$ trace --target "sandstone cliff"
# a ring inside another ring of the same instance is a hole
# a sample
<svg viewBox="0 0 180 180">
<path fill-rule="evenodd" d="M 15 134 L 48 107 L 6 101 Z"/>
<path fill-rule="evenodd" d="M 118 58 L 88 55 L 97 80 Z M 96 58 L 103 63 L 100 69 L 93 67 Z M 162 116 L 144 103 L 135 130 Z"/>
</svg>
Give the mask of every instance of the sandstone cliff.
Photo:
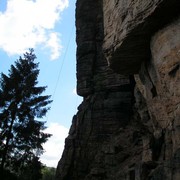
<svg viewBox="0 0 180 180">
<path fill-rule="evenodd" d="M 116 0 L 111 1 L 105 0 L 77 0 L 76 9 L 77 53 L 77 91 L 80 96 L 85 97 L 78 109 L 78 113 L 73 118 L 72 125 L 65 143 L 65 148 L 61 159 L 58 164 L 56 176 L 56 180 L 170 180 L 180 180 L 180 10 L 180 3 L 176 0 L 156 0 L 152 1 Z"/>
</svg>

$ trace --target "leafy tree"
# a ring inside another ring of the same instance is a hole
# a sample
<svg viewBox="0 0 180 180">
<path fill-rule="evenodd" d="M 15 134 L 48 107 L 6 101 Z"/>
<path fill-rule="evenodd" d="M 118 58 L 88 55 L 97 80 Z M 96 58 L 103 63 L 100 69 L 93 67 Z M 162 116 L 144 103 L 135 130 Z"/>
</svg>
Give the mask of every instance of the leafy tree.
<svg viewBox="0 0 180 180">
<path fill-rule="evenodd" d="M 18 177 L 19 180 L 37 180 L 42 179 L 42 172 L 41 172 L 43 167 L 41 162 L 39 161 L 39 157 L 34 156 L 34 158 L 30 161 L 29 161 L 27 165 L 22 168 L 22 171 L 21 169 Z"/>
<path fill-rule="evenodd" d="M 54 180 L 55 178 L 55 176 L 56 168 L 51 167 L 47 167 L 45 166 L 42 170 L 42 180 Z"/>
<path fill-rule="evenodd" d="M 45 122 L 40 120 L 40 118 L 44 117 L 49 109 L 48 105 L 52 102 L 49 95 L 42 95 L 46 89 L 46 86 L 37 87 L 38 82 L 37 79 L 39 72 L 38 65 L 40 64 L 35 62 L 36 57 L 33 49 L 28 50 L 30 51 L 24 54 L 23 59 L 21 56 L 15 63 L 15 65 L 11 65 L 8 76 L 3 73 L 2 72 L 0 80 L 0 163 L 1 177 L 4 171 L 8 171 L 17 175 L 17 176 L 22 175 L 22 173 L 28 166 L 34 162 L 38 162 L 38 157 L 43 153 L 43 149 L 42 144 L 46 142 L 51 135 L 43 132 L 45 128 Z"/>
</svg>

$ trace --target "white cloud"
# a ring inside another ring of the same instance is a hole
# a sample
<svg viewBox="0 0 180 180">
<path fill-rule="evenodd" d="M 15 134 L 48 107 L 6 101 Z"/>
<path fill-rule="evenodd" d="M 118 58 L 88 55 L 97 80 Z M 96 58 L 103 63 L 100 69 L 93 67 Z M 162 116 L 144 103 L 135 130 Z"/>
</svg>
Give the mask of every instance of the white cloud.
<svg viewBox="0 0 180 180">
<path fill-rule="evenodd" d="M 57 123 L 51 123 L 47 129 L 44 132 L 52 134 L 52 135 L 49 139 L 44 145 L 43 147 L 44 147 L 45 152 L 40 158 L 42 163 L 49 167 L 56 167 L 61 157 L 64 147 L 64 143 L 66 136 L 67 138 L 68 132 L 69 130 L 63 126 Z"/>
<path fill-rule="evenodd" d="M 73 90 L 73 94 L 77 95 L 77 93 L 76 86 Z"/>
<path fill-rule="evenodd" d="M 60 37 L 57 32 L 54 31 L 55 26 L 56 22 L 60 20 L 62 11 L 68 7 L 69 0 L 7 0 L 7 6 L 6 11 L 0 13 L 0 48 L 2 49 L 10 55 L 19 54 L 25 52 L 29 48 L 34 48 L 38 45 L 42 45 L 42 46 L 50 48 L 51 52 L 51 59 L 55 59 L 59 57 L 62 49 L 62 46 L 60 41 Z"/>
<path fill-rule="evenodd" d="M 47 43 L 47 48 L 48 46 L 51 50 L 51 59 L 53 60 L 57 59 L 60 55 L 60 53 L 62 49 L 62 45 L 61 45 L 58 33 L 54 33 L 56 32 L 52 33 L 51 32 L 49 39 Z"/>
</svg>

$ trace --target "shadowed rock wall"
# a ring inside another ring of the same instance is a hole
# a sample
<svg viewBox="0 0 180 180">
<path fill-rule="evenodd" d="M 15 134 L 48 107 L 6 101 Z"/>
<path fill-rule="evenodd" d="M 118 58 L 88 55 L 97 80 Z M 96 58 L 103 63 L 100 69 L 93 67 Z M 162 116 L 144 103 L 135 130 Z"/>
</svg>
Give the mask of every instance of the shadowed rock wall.
<svg viewBox="0 0 180 180">
<path fill-rule="evenodd" d="M 177 0 L 160 0 L 150 1 L 118 0 L 114 1 L 102 0 L 77 0 L 76 9 L 77 51 L 77 93 L 84 98 L 82 103 L 78 108 L 78 112 L 73 118 L 69 134 L 65 142 L 65 148 L 61 159 L 58 164 L 56 176 L 56 180 L 163 180 L 176 180 L 180 179 L 179 171 L 180 167 L 180 97 L 180 33 L 179 4 Z"/>
<path fill-rule="evenodd" d="M 105 172 L 101 165 L 101 161 L 98 162 L 94 159 L 101 158 L 95 156 L 102 151 L 109 151 L 109 145 L 107 142 L 111 139 L 112 135 L 120 129 L 128 124 L 132 115 L 133 93 L 133 80 L 130 84 L 131 78 L 128 76 L 120 75 L 115 73 L 109 68 L 106 60 L 103 54 L 102 47 L 104 35 L 103 32 L 103 5 L 102 0 L 97 0 L 95 4 L 93 0 L 78 0 L 77 3 L 76 15 L 77 45 L 77 93 L 85 98 L 80 106 L 79 106 L 77 115 L 74 116 L 69 135 L 65 143 L 65 149 L 62 158 L 59 163 L 57 173 L 57 179 L 78 180 L 90 179 L 95 176 L 105 177 Z M 97 163 L 97 166 L 93 166 L 92 163 Z"/>
</svg>

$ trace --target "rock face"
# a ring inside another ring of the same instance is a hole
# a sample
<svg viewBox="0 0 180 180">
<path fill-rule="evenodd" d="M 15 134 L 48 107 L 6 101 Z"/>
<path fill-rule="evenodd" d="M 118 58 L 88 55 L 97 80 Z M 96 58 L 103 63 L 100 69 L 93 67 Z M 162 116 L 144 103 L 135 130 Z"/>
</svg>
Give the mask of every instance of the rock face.
<svg viewBox="0 0 180 180">
<path fill-rule="evenodd" d="M 77 0 L 76 9 L 77 49 L 77 91 L 79 95 L 85 97 L 78 109 L 78 113 L 73 118 L 69 134 L 65 142 L 65 148 L 61 159 L 58 164 L 56 175 L 56 180 L 163 180 L 180 180 L 180 69 L 180 31 L 179 4 L 177 0 L 160 0 L 148 1 L 120 0 L 116 1 L 100 0 Z"/>
<path fill-rule="evenodd" d="M 152 157 L 151 161 L 155 160 L 160 164 L 156 170 L 157 172 L 160 167 L 163 169 L 162 179 L 169 179 L 176 180 L 180 178 L 179 164 L 180 162 L 178 158 L 180 157 L 180 127 L 179 129 L 180 120 L 180 57 L 179 53 L 180 49 L 180 18 L 179 18 L 164 28 L 158 31 L 151 39 L 151 53 L 152 55 L 150 61 L 144 62 L 139 73 L 136 77 L 138 83 L 139 89 L 143 89 L 143 95 L 146 101 L 151 121 L 153 125 L 152 133 L 156 140 L 158 138 L 163 138 L 162 141 L 161 151 L 157 157 L 153 159 L 153 150 L 152 153 Z M 156 178 L 156 173 L 153 177 Z"/>
<path fill-rule="evenodd" d="M 172 21 L 172 19 L 178 15 L 180 6 L 179 4 L 179 0 L 142 0 L 113 0 L 115 1 L 103 0 L 104 22 L 104 51 L 107 59 L 110 65 L 113 69 L 121 74 L 123 73 L 130 74 L 138 73 L 140 66 L 142 62 L 147 60 L 150 56 L 150 47 L 149 43 L 152 36 L 155 32 L 164 26 L 168 23 Z"/>
</svg>

